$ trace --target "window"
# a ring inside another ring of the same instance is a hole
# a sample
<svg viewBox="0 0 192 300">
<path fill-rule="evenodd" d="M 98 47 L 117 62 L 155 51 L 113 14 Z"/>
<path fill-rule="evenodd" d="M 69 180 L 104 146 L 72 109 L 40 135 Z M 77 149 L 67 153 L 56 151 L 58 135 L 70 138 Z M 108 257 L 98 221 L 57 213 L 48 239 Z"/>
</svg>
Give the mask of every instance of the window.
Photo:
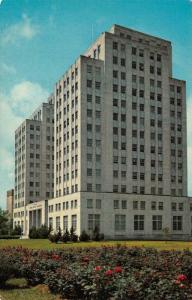
<svg viewBox="0 0 192 300">
<path fill-rule="evenodd" d="M 97 227 L 99 230 L 100 228 L 100 214 L 88 214 L 88 230 L 94 231 L 93 230 Z"/>
<path fill-rule="evenodd" d="M 121 72 L 121 80 L 125 80 L 126 78 L 126 73 L 125 72 Z"/>
<path fill-rule="evenodd" d="M 134 47 L 132 47 L 132 55 L 136 55 L 137 49 Z"/>
<path fill-rule="evenodd" d="M 87 145 L 88 147 L 92 147 L 92 139 L 87 139 Z"/>
<path fill-rule="evenodd" d="M 87 80 L 87 87 L 90 87 L 91 89 L 92 85 L 92 80 Z"/>
<path fill-rule="evenodd" d="M 59 230 L 60 226 L 60 217 L 58 217 L 60 216 L 56 217 L 56 230 Z"/>
<path fill-rule="evenodd" d="M 155 215 L 153 216 L 152 217 L 152 229 L 155 230 L 162 230 L 162 216 L 160 215 Z"/>
<path fill-rule="evenodd" d="M 136 69 L 137 68 L 136 61 L 133 61 L 132 64 L 132 69 Z"/>
<path fill-rule="evenodd" d="M 72 215 L 72 217 L 71 221 L 72 227 L 74 230 L 75 232 L 77 228 L 77 215 Z"/>
<path fill-rule="evenodd" d="M 101 102 L 101 97 L 99 96 L 95 96 L 95 100 L 96 104 L 100 104 Z"/>
<path fill-rule="evenodd" d="M 118 185 L 113 185 L 113 192 L 118 192 Z"/>
<path fill-rule="evenodd" d="M 113 70 L 113 78 L 118 78 L 118 71 L 117 70 Z"/>
<path fill-rule="evenodd" d="M 179 230 L 179 231 L 182 230 L 182 216 L 173 216 L 173 219 L 172 228 L 174 231 Z"/>
<path fill-rule="evenodd" d="M 140 71 L 144 71 L 144 64 L 143 63 L 139 63 L 139 69 Z"/>
<path fill-rule="evenodd" d="M 176 211 L 176 204 L 177 203 L 173 202 L 172 201 L 171 206 L 172 211 Z"/>
<path fill-rule="evenodd" d="M 118 57 L 117 56 L 113 56 L 113 64 L 118 64 Z"/>
<path fill-rule="evenodd" d="M 115 215 L 115 231 L 125 231 L 126 229 L 126 215 Z"/>
<path fill-rule="evenodd" d="M 87 186 L 87 191 L 92 192 L 92 184 L 88 183 Z"/>
<path fill-rule="evenodd" d="M 183 207 L 184 207 L 183 203 L 178 203 L 178 207 L 179 211 L 183 211 Z"/>
<path fill-rule="evenodd" d="M 140 204 L 140 208 L 141 210 L 145 210 L 145 201 L 141 201 Z"/>
<path fill-rule="evenodd" d="M 113 50 L 118 50 L 118 43 L 117 42 L 113 42 Z"/>
<path fill-rule="evenodd" d="M 127 209 L 127 200 L 122 200 L 122 209 Z"/>
<path fill-rule="evenodd" d="M 92 110 L 91 109 L 87 109 L 87 117 L 92 117 Z"/>
<path fill-rule="evenodd" d="M 136 83 L 137 79 L 137 76 L 136 75 L 132 75 L 132 82 Z"/>
<path fill-rule="evenodd" d="M 118 92 L 118 85 L 114 84 L 113 85 L 113 92 Z"/>
<path fill-rule="evenodd" d="M 101 199 L 96 199 L 96 209 L 101 209 Z"/>
<path fill-rule="evenodd" d="M 118 106 L 118 99 L 113 99 L 113 106 L 116 107 Z"/>
<path fill-rule="evenodd" d="M 96 80 L 95 84 L 95 88 L 98 89 L 102 88 L 101 87 L 101 82 L 97 82 Z"/>
<path fill-rule="evenodd" d="M 126 193 L 126 185 L 121 185 L 121 193 Z"/>
<path fill-rule="evenodd" d="M 91 94 L 87 94 L 87 102 L 92 102 L 92 95 Z"/>
<path fill-rule="evenodd" d="M 139 55 L 140 57 L 144 57 L 144 50 L 143 49 L 139 49 Z"/>
<path fill-rule="evenodd" d="M 93 208 L 93 199 L 87 199 L 87 208 Z"/>
<path fill-rule="evenodd" d="M 90 132 L 92 131 L 92 124 L 87 124 L 87 131 Z"/>
<path fill-rule="evenodd" d="M 161 68 L 157 68 L 157 75 L 161 75 Z"/>
<path fill-rule="evenodd" d="M 157 61 L 160 62 L 161 62 L 161 55 L 159 54 L 157 54 Z"/>
<path fill-rule="evenodd" d="M 125 66 L 125 58 L 121 58 L 121 66 Z"/>
<path fill-rule="evenodd" d="M 118 177 L 118 170 L 113 170 L 113 177 L 116 178 Z"/>
<path fill-rule="evenodd" d="M 134 230 L 144 230 L 144 215 L 134 215 Z"/>
<path fill-rule="evenodd" d="M 126 178 L 126 171 L 121 171 L 121 176 L 122 178 Z"/>
<path fill-rule="evenodd" d="M 159 210 L 163 210 L 163 202 L 159 202 Z"/>
<path fill-rule="evenodd" d="M 156 210 L 156 203 L 157 202 L 153 201 L 151 203 L 151 210 Z"/>
<path fill-rule="evenodd" d="M 121 93 L 125 94 L 126 92 L 126 86 L 121 86 Z"/>
<path fill-rule="evenodd" d="M 137 210 L 138 208 L 138 201 L 135 201 L 134 199 L 133 204 L 133 210 Z"/>
<path fill-rule="evenodd" d="M 64 231 L 68 230 L 68 216 L 64 216 L 63 219 L 63 229 Z"/>
<path fill-rule="evenodd" d="M 119 200 L 114 200 L 114 209 L 119 209 Z"/>
<path fill-rule="evenodd" d="M 96 169 L 96 177 L 100 177 L 101 175 L 101 169 Z"/>
</svg>

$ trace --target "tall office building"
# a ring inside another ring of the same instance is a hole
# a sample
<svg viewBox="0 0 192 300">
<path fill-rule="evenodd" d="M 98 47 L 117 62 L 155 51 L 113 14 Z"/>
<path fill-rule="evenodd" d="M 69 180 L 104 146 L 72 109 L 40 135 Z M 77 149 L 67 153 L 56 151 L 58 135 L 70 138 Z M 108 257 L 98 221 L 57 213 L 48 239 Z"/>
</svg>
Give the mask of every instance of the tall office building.
<svg viewBox="0 0 192 300">
<path fill-rule="evenodd" d="M 186 108 L 185 81 L 172 78 L 172 53 L 171 42 L 116 25 L 113 25 L 109 32 L 104 32 L 86 52 L 78 58 L 75 62 L 57 83 L 54 92 L 54 198 L 48 200 L 48 215 L 47 224 L 52 225 L 54 229 L 60 228 L 64 230 L 73 226 L 79 235 L 84 229 L 91 234 L 96 225 L 107 238 L 160 237 L 163 233 L 163 229 L 168 228 L 170 233 L 178 238 L 186 238 L 191 234 L 192 222 L 191 223 L 192 207 L 191 201 L 187 196 L 187 161 L 186 130 Z"/>
<path fill-rule="evenodd" d="M 26 205 L 38 201 L 48 199 L 53 197 L 53 175 L 54 153 L 54 113 L 54 99 L 51 95 L 47 103 L 43 103 L 31 116 L 30 118 L 25 120 L 18 128 L 15 133 L 15 184 L 14 207 L 14 225 L 20 225 L 25 233 L 28 229 L 26 220 L 27 216 Z"/>
</svg>

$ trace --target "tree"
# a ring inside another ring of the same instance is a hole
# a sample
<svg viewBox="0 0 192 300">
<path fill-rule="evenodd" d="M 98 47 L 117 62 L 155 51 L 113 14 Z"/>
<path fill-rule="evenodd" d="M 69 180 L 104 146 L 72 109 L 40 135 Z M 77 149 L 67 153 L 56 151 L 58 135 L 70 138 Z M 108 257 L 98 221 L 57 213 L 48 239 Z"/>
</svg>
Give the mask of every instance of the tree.
<svg viewBox="0 0 192 300">
<path fill-rule="evenodd" d="M 9 234 L 10 228 L 9 215 L 7 211 L 3 210 L 0 207 L 0 235 Z"/>
<path fill-rule="evenodd" d="M 73 225 L 70 230 L 70 240 L 73 242 L 77 242 L 78 238 L 77 234 L 75 234 L 75 229 L 74 231 Z"/>
<path fill-rule="evenodd" d="M 66 230 L 62 237 L 62 240 L 64 243 L 68 243 L 66 242 L 70 241 L 70 234 L 67 228 Z"/>
</svg>

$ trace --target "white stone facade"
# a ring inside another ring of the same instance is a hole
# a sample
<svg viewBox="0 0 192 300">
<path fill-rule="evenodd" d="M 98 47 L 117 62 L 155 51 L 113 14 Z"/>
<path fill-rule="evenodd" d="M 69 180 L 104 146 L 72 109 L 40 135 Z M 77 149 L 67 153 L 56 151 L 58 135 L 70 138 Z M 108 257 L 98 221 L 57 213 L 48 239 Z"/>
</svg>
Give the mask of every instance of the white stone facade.
<svg viewBox="0 0 192 300">
<path fill-rule="evenodd" d="M 104 32 L 86 52 L 78 58 L 57 83 L 54 92 L 54 173 L 53 177 L 54 185 L 54 198 L 48 200 L 48 214 L 47 223 L 52 225 L 55 230 L 60 227 L 64 230 L 73 226 L 79 236 L 83 229 L 90 233 L 94 226 L 98 225 L 107 238 L 162 238 L 166 227 L 170 236 L 187 239 L 191 236 L 191 220 L 192 208 L 190 200 L 187 196 L 187 152 L 186 129 L 186 108 L 185 81 L 172 78 L 172 51 L 171 42 L 126 28 L 114 24 L 109 32 Z M 138 209 L 133 209 L 133 201 L 137 201 Z M 163 205 L 163 209 L 154 209 L 155 205 L 159 208 L 159 201 Z M 48 199 L 46 197 L 38 200 Z M 42 193 L 44 188 L 42 184 Z"/>
<path fill-rule="evenodd" d="M 54 197 L 53 196 L 53 172 L 54 156 L 53 111 L 53 95 L 48 99 L 48 103 L 43 103 L 32 115 L 29 119 L 25 120 L 15 133 L 15 182 L 14 205 L 13 215 L 14 225 L 19 225 L 23 228 L 24 235 L 28 230 L 26 218 L 27 216 L 27 210 L 26 208 L 27 204 Z"/>
</svg>

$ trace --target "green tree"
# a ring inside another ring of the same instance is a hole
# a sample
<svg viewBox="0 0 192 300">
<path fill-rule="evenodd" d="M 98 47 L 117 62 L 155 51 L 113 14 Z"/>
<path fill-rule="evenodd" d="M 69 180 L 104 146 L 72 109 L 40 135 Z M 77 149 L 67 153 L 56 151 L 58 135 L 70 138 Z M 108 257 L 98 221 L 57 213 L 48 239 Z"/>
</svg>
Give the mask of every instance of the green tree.
<svg viewBox="0 0 192 300">
<path fill-rule="evenodd" d="M 10 228 L 9 215 L 7 211 L 3 210 L 2 209 L 1 207 L 0 210 L 0 235 L 9 234 Z"/>
</svg>

